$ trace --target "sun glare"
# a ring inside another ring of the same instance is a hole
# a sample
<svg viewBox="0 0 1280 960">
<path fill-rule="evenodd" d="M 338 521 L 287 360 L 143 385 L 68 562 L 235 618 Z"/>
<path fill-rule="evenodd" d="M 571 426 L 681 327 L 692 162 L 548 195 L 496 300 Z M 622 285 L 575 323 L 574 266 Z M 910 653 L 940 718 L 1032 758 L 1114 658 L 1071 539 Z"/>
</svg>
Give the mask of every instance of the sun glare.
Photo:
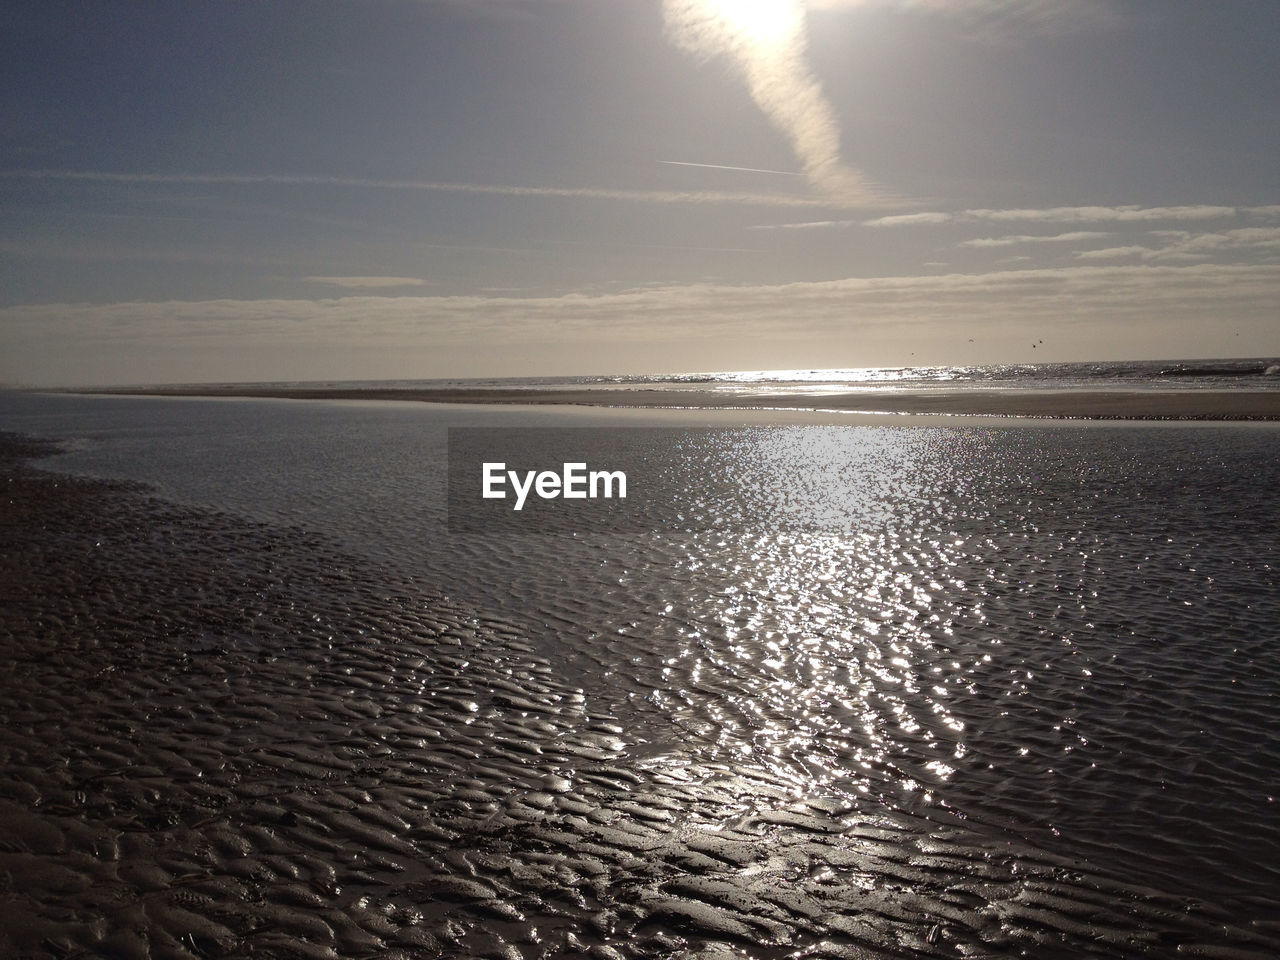
<svg viewBox="0 0 1280 960">
<path fill-rule="evenodd" d="M 799 0 L 708 0 L 707 5 L 719 19 L 752 45 L 758 47 L 781 46 L 789 42 L 799 31 L 803 16 L 803 8 Z"/>
</svg>

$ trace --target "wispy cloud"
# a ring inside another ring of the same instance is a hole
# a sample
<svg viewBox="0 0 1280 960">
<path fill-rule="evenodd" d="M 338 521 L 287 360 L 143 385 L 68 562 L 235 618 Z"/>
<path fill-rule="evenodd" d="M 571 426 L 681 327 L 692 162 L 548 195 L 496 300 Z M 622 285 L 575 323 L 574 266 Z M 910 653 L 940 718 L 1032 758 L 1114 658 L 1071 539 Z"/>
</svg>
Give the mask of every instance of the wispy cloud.
<svg viewBox="0 0 1280 960">
<path fill-rule="evenodd" d="M 1106 260 L 1123 259 L 1141 255 L 1151 252 L 1151 248 L 1139 245 L 1124 245 L 1126 246 L 1110 247 L 1087 251 L 1081 251 L 1074 254 L 1077 260 Z"/>
<path fill-rule="evenodd" d="M 346 288 L 387 288 L 411 286 L 423 286 L 426 282 L 420 278 L 385 276 L 307 276 L 300 278 L 304 281 Z"/>
<path fill-rule="evenodd" d="M 876 207 L 895 201 L 868 190 L 859 196 L 811 196 L 713 191 L 674 191 L 618 189 L 591 187 L 551 187 L 415 180 L 394 180 L 282 174 L 125 173 L 102 171 L 32 170 L 0 171 L 0 178 L 105 183 L 201 185 L 268 185 L 414 191 L 572 200 L 593 200 L 666 205 L 716 205 L 832 209 Z"/>
<path fill-rule="evenodd" d="M 962 247 L 982 248 L 1011 246 L 1025 244 L 1054 243 L 1067 243 L 1107 238 L 1112 234 L 1105 232 L 1083 231 L 1076 231 L 1050 235 L 1008 235 L 992 238 L 974 238 L 957 244 Z"/>
<path fill-rule="evenodd" d="M 191 264 L 291 267 L 299 268 L 297 258 L 257 253 L 219 251 L 196 249 L 185 249 L 179 245 L 126 245 L 117 243 L 96 244 L 86 239 L 74 239 L 48 241 L 0 240 L 0 254 L 9 257 L 74 261 L 139 262 Z"/>
<path fill-rule="evenodd" d="M 536 298 L 502 297 L 357 296 L 310 300 L 216 300 L 185 302 L 26 305 L 0 309 L 0 377 L 24 377 L 21 365 L 34 357 L 59 358 L 70 343 L 87 352 L 126 356 L 140 346 L 185 350 L 194 340 L 244 352 L 261 346 L 283 349 L 304 341 L 310 348 L 353 347 L 428 352 L 445 343 L 476 350 L 498 343 L 639 343 L 844 336 L 877 326 L 928 327 L 945 330 L 971 322 L 1062 328 L 1078 323 L 1185 324 L 1200 330 L 1209 315 L 1272 327 L 1280 288 L 1280 265 L 1199 264 L 1191 266 L 1133 265 L 1011 270 L 988 273 L 860 278 L 766 286 L 686 285 L 653 288 L 592 296 L 581 294 Z"/>
<path fill-rule="evenodd" d="M 804 8 L 800 0 L 771 0 L 767 2 L 744 2 L 740 0 L 664 0 L 663 13 L 668 32 L 675 43 L 698 57 L 725 56 L 740 70 L 754 103 L 787 138 L 810 183 L 833 197 L 860 198 L 871 192 L 860 174 L 842 161 L 840 129 L 834 112 L 808 63 L 804 27 Z"/>
<path fill-rule="evenodd" d="M 1132 223 L 1168 220 L 1205 220 L 1247 215 L 1262 217 L 1280 216 L 1280 206 L 1241 207 L 1213 205 L 1190 205 L 1147 207 L 1134 205 L 1114 206 L 1078 206 L 1045 208 L 971 209 L 955 212 L 925 212 L 902 215 L 892 215 L 861 221 L 862 226 L 905 226 L 935 224 L 960 221 L 1031 222 L 1056 223 Z"/>
<path fill-rule="evenodd" d="M 1195 233 L 1181 230 L 1149 231 L 1147 235 L 1159 242 L 1157 246 L 1131 245 L 1079 252 L 1076 257 L 1083 260 L 1101 260 L 1137 257 L 1149 262 L 1176 261 L 1188 262 L 1210 259 L 1226 253 L 1241 251 L 1280 251 L 1280 227 L 1266 228 L 1242 228 L 1216 232 Z"/>
<path fill-rule="evenodd" d="M 1268 228 L 1242 228 L 1210 233 L 1194 234 L 1189 233 L 1175 238 L 1171 249 L 1186 253 L 1215 253 L 1226 250 L 1251 249 L 1280 249 L 1280 227 Z"/>
<path fill-rule="evenodd" d="M 1239 208 L 1227 206 L 1193 205 L 1156 207 L 1100 206 L 1060 207 L 1043 209 L 974 209 L 965 211 L 963 215 L 971 219 L 1001 221 L 1029 221 L 1066 223 L 1079 222 L 1134 222 L 1164 220 L 1192 220 L 1222 218 L 1236 215 Z"/>
<path fill-rule="evenodd" d="M 1280 206 L 1272 205 L 1240 207 L 1202 204 L 1152 207 L 1133 205 L 1104 206 L 1100 205 L 1039 208 L 986 209 L 979 208 L 956 211 L 928 211 L 885 215 L 869 219 L 839 219 L 773 225 L 772 229 L 795 228 L 896 227 L 930 226 L 954 223 L 1002 222 L 1011 223 L 1081 224 L 1092 223 L 1140 223 L 1164 221 L 1199 221 L 1244 216 L 1261 219 L 1280 218 Z M 984 241 L 981 245 L 999 245 Z"/>
<path fill-rule="evenodd" d="M 862 225 L 875 227 L 890 226 L 933 225 L 950 222 L 953 218 L 952 214 L 941 212 L 921 212 L 921 213 L 890 215 L 870 220 L 862 221 Z"/>
</svg>

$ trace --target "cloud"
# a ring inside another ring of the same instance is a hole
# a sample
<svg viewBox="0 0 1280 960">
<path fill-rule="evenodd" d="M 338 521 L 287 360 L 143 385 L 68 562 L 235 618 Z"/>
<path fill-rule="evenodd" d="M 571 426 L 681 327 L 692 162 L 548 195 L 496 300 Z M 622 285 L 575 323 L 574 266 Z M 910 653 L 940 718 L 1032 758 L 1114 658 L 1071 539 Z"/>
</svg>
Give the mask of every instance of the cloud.
<svg viewBox="0 0 1280 960">
<path fill-rule="evenodd" d="M 332 299 L 28 305 L 0 308 L 0 378 L 90 381 L 105 363 L 123 370 L 138 357 L 216 355 L 230 358 L 288 356 L 298 349 L 328 353 L 327 376 L 344 369 L 345 357 L 376 352 L 405 368 L 446 348 L 476 353 L 525 343 L 573 357 L 588 344 L 604 345 L 618 354 L 657 343 L 684 351 L 699 343 L 717 351 L 727 343 L 799 341 L 853 343 L 873 334 L 902 343 L 925 336 L 938 338 L 975 325 L 1014 332 L 1030 328 L 1068 333 L 1080 324 L 1097 333 L 1097 351 L 1105 353 L 1111 328 L 1190 337 L 1211 352 L 1216 324 L 1227 321 L 1247 325 L 1273 340 L 1275 304 L 1280 298 L 1280 266 L 1204 264 L 1181 266 L 1137 264 L 1120 266 L 1095 265 L 964 274 L 859 278 L 778 285 L 731 286 L 712 284 L 661 287 L 590 296 L 581 294 L 536 298 L 502 297 L 351 296 Z M 124 379 L 141 380 L 158 367 L 144 365 Z M 82 359 L 68 366 L 72 351 Z"/>
<path fill-rule="evenodd" d="M 865 220 L 828 220 L 776 225 L 773 229 L 793 228 L 894 227 L 926 226 L 953 223 L 998 222 L 1055 223 L 1067 224 L 1084 223 L 1138 223 L 1162 221 L 1223 219 L 1242 216 L 1266 219 L 1280 217 L 1280 205 L 1243 207 L 1208 205 L 1192 205 L 1145 207 L 1136 205 L 1102 206 L 1097 205 L 1047 208 L 973 209 L 954 212 L 934 211 L 887 215 Z M 1014 242 L 1035 242 L 1034 238 L 1010 236 L 997 242 L 986 240 L 965 243 L 971 246 L 996 246 Z M 1065 239 L 1083 239 L 1085 234 L 1062 234 Z"/>
<path fill-rule="evenodd" d="M 1126 245 L 1128 246 L 1113 247 L 1094 250 L 1077 252 L 1074 257 L 1081 260 L 1106 260 L 1126 258 L 1143 255 L 1152 252 L 1151 248 L 1139 245 Z"/>
<path fill-rule="evenodd" d="M 1151 262 L 1174 261 L 1189 261 L 1211 259 L 1222 254 L 1239 251 L 1280 251 L 1280 227 L 1266 228 L 1242 228 L 1216 232 L 1197 233 L 1181 230 L 1149 231 L 1147 235 L 1165 243 L 1157 247 L 1134 245 L 1077 253 L 1076 258 L 1089 260 L 1118 258 L 1136 256 Z"/>
<path fill-rule="evenodd" d="M 858 195 L 815 197 L 811 196 L 713 191 L 675 191 L 616 189 L 591 187 L 551 187 L 412 180 L 396 180 L 281 174 L 124 173 L 104 171 L 13 170 L 0 172 L 0 178 L 107 183 L 199 185 L 268 185 L 436 192 L 572 200 L 587 200 L 666 205 L 715 205 L 833 209 L 881 206 L 894 201 L 869 189 Z"/>
<path fill-rule="evenodd" d="M 965 211 L 963 216 L 980 220 L 1008 221 L 1073 222 L 1132 222 L 1162 220 L 1209 219 L 1235 216 L 1238 208 L 1226 206 L 1192 205 L 1142 208 L 1138 206 L 1103 206 L 1061 207 L 1042 209 L 1009 209 L 1005 210 L 975 209 Z"/>
<path fill-rule="evenodd" d="M 1031 209 L 970 209 L 954 213 L 940 212 L 926 212 L 903 215 L 891 215 L 861 222 L 865 226 L 905 226 L 963 221 L 1074 223 L 1110 222 L 1129 223 L 1169 220 L 1200 220 L 1228 218 L 1240 215 L 1263 217 L 1280 216 L 1280 206 L 1241 207 L 1210 205 L 1193 205 L 1150 207 L 1123 205 L 1119 206 L 1080 206 Z"/>
<path fill-rule="evenodd" d="M 1165 249 L 1182 253 L 1215 253 L 1229 250 L 1252 249 L 1280 249 L 1280 227 L 1268 228 L 1242 228 L 1216 232 L 1196 234 L 1182 233 L 1173 239 L 1171 246 Z"/>
<path fill-rule="evenodd" d="M 939 212 L 924 212 L 911 214 L 892 215 L 870 220 L 863 221 L 862 225 L 875 227 L 932 224 L 940 224 L 950 222 L 953 218 L 952 214 Z"/>
<path fill-rule="evenodd" d="M 1047 243 L 1065 243 L 1106 238 L 1112 234 L 1104 232 L 1077 231 L 1051 235 L 1010 235 L 994 238 L 978 238 L 962 241 L 958 246 L 982 248 L 1010 246 L 1024 244 Z"/>
<path fill-rule="evenodd" d="M 700 57 L 726 57 L 738 68 L 756 105 L 786 137 L 809 182 L 832 197 L 859 198 L 871 192 L 860 174 L 842 161 L 839 127 L 833 110 L 808 64 L 804 31 L 804 9 L 800 0 L 768 0 L 764 3 L 741 0 L 663 0 L 663 14 L 669 37 L 680 47 Z"/>
<path fill-rule="evenodd" d="M 324 284 L 347 288 L 379 288 L 413 286 L 421 286 L 425 284 L 424 280 L 417 278 L 386 276 L 307 276 L 300 278 L 307 282 Z"/>
</svg>

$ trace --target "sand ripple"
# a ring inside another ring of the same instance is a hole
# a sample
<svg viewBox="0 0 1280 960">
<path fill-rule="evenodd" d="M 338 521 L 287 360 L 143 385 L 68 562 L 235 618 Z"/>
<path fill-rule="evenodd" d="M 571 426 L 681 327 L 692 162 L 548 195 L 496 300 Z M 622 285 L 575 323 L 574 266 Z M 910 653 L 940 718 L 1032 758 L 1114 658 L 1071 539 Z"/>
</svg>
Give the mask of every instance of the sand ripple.
<svg viewBox="0 0 1280 960">
<path fill-rule="evenodd" d="M 0 952 L 14 957 L 702 957 L 979 957 L 1273 956 L 1280 952 L 1280 930 L 1244 925 L 1203 903 L 1116 882 L 987 826 L 817 788 L 802 793 L 765 762 L 717 755 L 698 734 L 658 750 L 592 696 L 515 621 L 452 603 L 423 584 L 356 559 L 303 532 L 165 504 L 129 487 L 55 477 L 12 465 L 0 529 L 0 718 Z M 33 444 L 13 443 L 9 455 L 34 452 Z"/>
</svg>

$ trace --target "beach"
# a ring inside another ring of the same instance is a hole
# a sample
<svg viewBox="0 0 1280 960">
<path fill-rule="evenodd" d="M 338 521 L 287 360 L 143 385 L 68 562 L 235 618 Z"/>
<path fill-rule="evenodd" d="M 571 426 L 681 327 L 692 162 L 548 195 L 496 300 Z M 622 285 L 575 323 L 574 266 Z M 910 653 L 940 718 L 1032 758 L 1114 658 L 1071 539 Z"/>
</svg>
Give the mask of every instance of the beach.
<svg viewBox="0 0 1280 960">
<path fill-rule="evenodd" d="M 1280 206 L 1276 4 L 1086 2 L 425 0 L 297 3 L 7 4 L 0 299 L 0 960 L 1278 960 L 1280 932 Z"/>
<path fill-rule="evenodd" d="M 3 950 L 26 956 L 403 956 L 799 958 L 1272 956 L 1280 947 L 1272 883 L 1280 822 L 1263 793 L 1278 745 L 1267 711 L 1274 700 L 1274 429 L 1263 426 L 1020 429 L 839 427 L 823 424 L 686 429 L 679 444 L 710 488 L 745 503 L 773 476 L 788 503 L 833 462 L 850 494 L 851 527 L 767 531 L 767 510 L 705 533 L 683 520 L 686 492 L 654 494 L 649 530 L 585 539 L 446 535 L 439 488 L 444 425 L 599 425 L 593 411 L 262 401 L 41 397 L 6 418 L 87 437 L 47 464 L 130 480 L 80 478 L 30 465 L 55 450 L 49 442 L 6 437 L 0 712 L 6 786 L 0 796 Z M 612 431 L 637 460 L 670 457 L 669 430 L 638 432 L 627 415 Z"/>
<path fill-rule="evenodd" d="M 818 410 L 855 413 L 969 415 L 1074 419 L 1191 420 L 1280 420 L 1280 391 L 1176 390 L 1002 390 L 962 389 L 921 391 L 881 389 L 851 392 L 770 393 L 762 390 L 744 394 L 694 389 L 481 389 L 461 387 L 445 389 L 364 387 L 347 389 L 339 387 L 223 385 L 100 389 L 94 392 L 147 396 L 211 396 L 317 400 L 385 400 L 465 404 L 582 405 L 647 409 Z"/>
</svg>

